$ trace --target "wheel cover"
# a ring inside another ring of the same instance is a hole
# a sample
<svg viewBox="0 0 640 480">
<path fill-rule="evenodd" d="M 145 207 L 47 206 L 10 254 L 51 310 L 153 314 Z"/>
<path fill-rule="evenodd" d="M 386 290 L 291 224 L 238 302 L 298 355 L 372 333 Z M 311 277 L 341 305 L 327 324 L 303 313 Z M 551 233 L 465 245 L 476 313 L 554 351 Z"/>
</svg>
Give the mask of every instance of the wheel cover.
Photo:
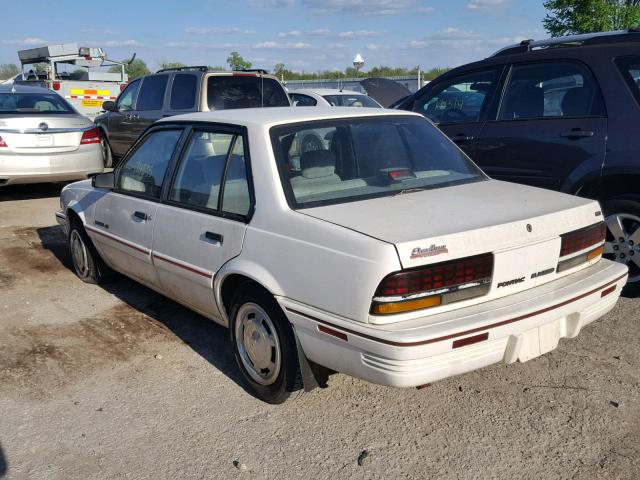
<svg viewBox="0 0 640 480">
<path fill-rule="evenodd" d="M 249 302 L 242 305 L 236 314 L 235 329 L 235 337 L 236 347 L 241 361 L 246 370 L 253 380 L 262 385 L 270 385 L 275 382 L 280 372 L 282 355 L 278 336 L 274 324 L 266 312 L 257 304 Z"/>
<path fill-rule="evenodd" d="M 76 230 L 72 230 L 70 237 L 70 248 L 74 265 L 78 273 L 81 277 L 85 277 L 89 274 L 89 269 L 87 257 L 87 250 L 80 233 Z"/>
<path fill-rule="evenodd" d="M 607 232 L 604 255 L 607 258 L 629 266 L 629 276 L 628 283 L 635 283 L 640 281 L 640 217 L 631 214 L 621 213 L 615 213 L 606 217 Z"/>
</svg>

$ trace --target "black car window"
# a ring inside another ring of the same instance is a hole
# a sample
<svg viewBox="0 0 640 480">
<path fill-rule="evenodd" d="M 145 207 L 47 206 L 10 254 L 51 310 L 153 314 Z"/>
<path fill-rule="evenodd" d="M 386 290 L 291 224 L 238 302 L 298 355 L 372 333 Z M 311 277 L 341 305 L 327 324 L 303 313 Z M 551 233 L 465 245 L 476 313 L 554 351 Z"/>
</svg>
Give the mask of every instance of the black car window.
<svg viewBox="0 0 640 480">
<path fill-rule="evenodd" d="M 640 57 L 624 57 L 616 60 L 617 65 L 630 88 L 639 103 L 640 103 Z"/>
<path fill-rule="evenodd" d="M 219 194 L 224 175 L 226 162 L 234 137 L 232 133 L 219 133 L 204 131 L 196 131 L 192 136 L 187 150 L 177 171 L 169 196 L 170 201 L 188 206 L 211 210 L 219 210 Z"/>
<path fill-rule="evenodd" d="M 117 183 L 117 190 L 159 199 L 164 177 L 171 157 L 183 130 L 159 130 L 149 134 L 126 161 L 119 172 Z"/>
<path fill-rule="evenodd" d="M 602 107 L 599 89 L 588 70 L 577 63 L 561 62 L 549 62 L 514 66 L 512 71 L 499 113 L 499 119 L 504 120 L 519 119 L 597 116 L 602 114 Z"/>
<path fill-rule="evenodd" d="M 264 107 L 290 106 L 289 99 L 282 85 L 276 79 L 241 74 L 235 75 L 213 76 L 208 78 L 207 85 L 207 102 L 210 110 Z"/>
<path fill-rule="evenodd" d="M 423 114 L 434 122 L 439 124 L 476 122 L 480 121 L 481 115 L 495 89 L 498 75 L 496 70 L 492 69 L 458 76 L 441 82 L 424 96 L 417 99 L 412 110 Z"/>
<path fill-rule="evenodd" d="M 197 89 L 197 84 L 198 76 L 191 74 L 176 74 L 174 77 L 171 89 L 171 93 L 170 108 L 173 110 L 192 109 L 195 104 Z"/>
<path fill-rule="evenodd" d="M 313 98 L 307 95 L 301 94 L 297 94 L 294 93 L 290 94 L 292 101 L 293 105 L 298 107 L 309 106 L 317 106 L 317 101 Z"/>
<path fill-rule="evenodd" d="M 117 100 L 116 106 L 118 111 L 128 111 L 134 109 L 135 102 L 140 85 L 140 80 L 135 80 L 131 82 L 119 96 Z"/>
<path fill-rule="evenodd" d="M 141 111 L 158 110 L 162 109 L 165 92 L 169 76 L 167 75 L 153 75 L 144 78 L 138 97 L 136 104 L 136 110 Z"/>
</svg>

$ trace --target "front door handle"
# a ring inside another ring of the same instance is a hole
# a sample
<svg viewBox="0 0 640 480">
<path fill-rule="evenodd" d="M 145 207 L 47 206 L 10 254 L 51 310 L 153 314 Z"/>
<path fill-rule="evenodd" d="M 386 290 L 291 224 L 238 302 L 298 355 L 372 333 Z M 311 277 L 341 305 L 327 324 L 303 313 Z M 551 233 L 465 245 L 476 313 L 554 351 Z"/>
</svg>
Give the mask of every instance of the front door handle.
<svg viewBox="0 0 640 480">
<path fill-rule="evenodd" d="M 223 235 L 214 232 L 208 231 L 206 231 L 204 235 L 206 236 L 204 237 L 210 240 L 215 241 L 221 244 L 223 243 Z"/>
<path fill-rule="evenodd" d="M 463 133 L 461 133 L 452 137 L 451 136 L 451 140 L 455 142 L 465 142 L 474 140 L 474 136 L 468 136 Z"/>
<path fill-rule="evenodd" d="M 133 215 L 135 217 L 144 221 L 148 220 L 150 218 L 146 213 L 139 211 L 135 211 Z"/>
<path fill-rule="evenodd" d="M 561 133 L 560 136 L 564 138 L 574 139 L 583 138 L 593 137 L 595 132 L 591 131 L 583 130 L 579 128 L 575 128 L 570 131 Z"/>
</svg>

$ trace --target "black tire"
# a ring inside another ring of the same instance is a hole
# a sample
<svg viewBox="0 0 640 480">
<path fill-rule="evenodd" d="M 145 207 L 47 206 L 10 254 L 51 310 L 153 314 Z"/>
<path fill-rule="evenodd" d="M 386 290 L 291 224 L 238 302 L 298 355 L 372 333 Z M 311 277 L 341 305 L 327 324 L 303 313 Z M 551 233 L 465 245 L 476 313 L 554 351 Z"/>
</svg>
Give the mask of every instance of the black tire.
<svg viewBox="0 0 640 480">
<path fill-rule="evenodd" d="M 229 332 L 236 362 L 251 391 L 258 398 L 270 404 L 279 404 L 291 397 L 298 395 L 303 387 L 294 333 L 291 325 L 271 294 L 251 283 L 245 283 L 238 288 L 231 302 Z"/>
<path fill-rule="evenodd" d="M 104 168 L 113 168 L 115 164 L 114 159 L 111 148 L 107 139 L 106 138 L 104 131 L 101 130 L 101 143 L 103 155 Z"/>
<path fill-rule="evenodd" d="M 635 235 L 640 235 L 640 196 L 626 195 L 607 199 L 601 201 L 604 215 L 607 226 L 605 257 L 626 264 L 629 268 L 629 278 L 622 294 L 629 297 L 636 297 L 640 295 L 640 243 Z"/>
<path fill-rule="evenodd" d="M 71 221 L 68 239 L 69 250 L 76 275 L 84 282 L 94 284 L 102 283 L 107 277 L 107 269 L 86 232 L 80 223 L 76 221 Z"/>
</svg>

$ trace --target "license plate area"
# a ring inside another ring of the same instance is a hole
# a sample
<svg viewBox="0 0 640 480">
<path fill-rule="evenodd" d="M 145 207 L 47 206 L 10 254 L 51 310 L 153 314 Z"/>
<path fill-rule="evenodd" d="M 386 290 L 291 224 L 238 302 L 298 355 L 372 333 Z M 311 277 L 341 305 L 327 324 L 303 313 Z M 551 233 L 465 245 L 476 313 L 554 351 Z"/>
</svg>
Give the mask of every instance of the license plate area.
<svg viewBox="0 0 640 480">
<path fill-rule="evenodd" d="M 36 145 L 39 147 L 50 147 L 54 145 L 53 135 L 51 134 L 37 134 L 35 135 L 36 139 Z"/>
</svg>

